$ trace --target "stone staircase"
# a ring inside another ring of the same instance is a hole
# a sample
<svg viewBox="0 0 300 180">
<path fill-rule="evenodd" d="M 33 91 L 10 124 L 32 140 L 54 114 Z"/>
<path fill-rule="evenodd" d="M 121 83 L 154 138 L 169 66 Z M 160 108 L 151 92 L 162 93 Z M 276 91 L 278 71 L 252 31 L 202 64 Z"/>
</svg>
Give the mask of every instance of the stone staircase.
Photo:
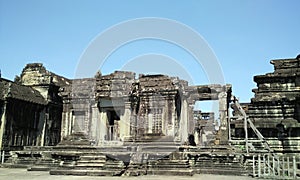
<svg viewBox="0 0 300 180">
<path fill-rule="evenodd" d="M 60 162 L 57 160 L 49 158 L 50 159 L 40 159 L 36 161 L 33 165 L 28 167 L 27 170 L 30 171 L 49 171 L 53 168 L 58 167 Z"/>
<path fill-rule="evenodd" d="M 146 175 L 147 173 L 147 164 L 143 163 L 137 163 L 134 162 L 130 163 L 127 167 L 125 173 L 124 171 L 124 176 L 135 176 Z"/>
<path fill-rule="evenodd" d="M 151 137 L 144 138 L 139 141 L 131 142 L 126 142 L 123 144 L 133 148 L 134 152 L 131 156 L 130 162 L 128 165 L 124 175 L 131 176 L 146 175 L 175 175 L 180 169 L 183 170 L 183 165 L 181 168 L 180 165 L 176 166 L 176 162 L 171 160 L 172 154 L 179 151 L 180 143 L 172 140 L 168 137 L 165 137 L 157 139 Z"/>
<path fill-rule="evenodd" d="M 230 160 L 225 158 L 227 157 L 216 157 L 212 158 L 206 157 L 199 157 L 194 163 L 193 168 L 196 174 L 209 174 L 228 175 L 243 176 L 247 176 L 249 175 L 249 171 L 237 160 L 234 159 Z"/>
<path fill-rule="evenodd" d="M 77 146 L 83 145 L 87 146 L 92 144 L 91 143 L 87 136 L 84 132 L 75 132 L 64 139 L 57 145 L 60 146 L 65 146 L 70 145 L 68 146 L 72 145 Z"/>
<path fill-rule="evenodd" d="M 124 171 L 124 163 L 121 161 L 109 159 L 104 155 L 102 154 L 87 154 L 80 156 L 80 157 L 76 162 L 69 164 L 62 163 L 59 167 L 50 170 L 50 174 L 53 175 L 66 175 L 87 176 L 117 176 L 121 175 Z"/>
<path fill-rule="evenodd" d="M 66 175 L 89 176 L 128 176 L 151 175 L 164 175 L 191 176 L 195 173 L 206 174 L 241 175 L 248 175 L 246 169 L 240 164 L 240 160 L 235 154 L 235 150 L 229 146 L 198 147 L 184 146 L 180 146 L 180 143 L 165 139 L 154 141 L 152 139 L 148 141 L 144 140 L 139 142 L 126 142 L 121 146 L 92 146 L 89 141 L 83 134 L 79 133 L 73 135 L 66 140 L 61 142 L 59 145 L 50 147 L 25 147 L 23 151 L 16 151 L 12 153 L 9 165 L 11 167 L 26 167 L 30 171 L 49 171 L 51 175 Z"/>
<path fill-rule="evenodd" d="M 149 162 L 148 166 L 147 175 L 162 175 L 181 176 L 192 176 L 194 173 L 192 168 L 190 165 L 189 160 L 174 160 L 167 158 L 163 159 L 162 159 L 155 161 L 153 161 Z"/>
<path fill-rule="evenodd" d="M 190 164 L 195 174 L 209 174 L 228 175 L 245 176 L 249 176 L 250 172 L 245 167 L 243 162 L 244 158 L 243 154 L 238 153 L 235 149 L 228 145 L 223 146 L 219 145 L 219 146 L 194 147 L 193 148 L 189 147 L 188 148 L 180 150 L 184 152 L 190 161 Z"/>
</svg>

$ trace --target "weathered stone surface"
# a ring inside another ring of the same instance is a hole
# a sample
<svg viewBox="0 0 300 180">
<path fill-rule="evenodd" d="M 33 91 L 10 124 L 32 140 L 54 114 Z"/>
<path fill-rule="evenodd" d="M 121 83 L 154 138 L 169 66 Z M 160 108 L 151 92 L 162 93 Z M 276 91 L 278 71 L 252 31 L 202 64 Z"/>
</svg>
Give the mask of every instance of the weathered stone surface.
<svg viewBox="0 0 300 180">
<path fill-rule="evenodd" d="M 254 81 L 257 83 L 257 89 L 254 89 L 255 96 L 251 99 L 251 103 L 243 104 L 245 111 L 254 124 L 260 131 L 263 136 L 270 139 L 268 144 L 281 144 L 281 149 L 279 145 L 274 146 L 275 149 L 281 151 L 292 151 L 299 152 L 300 148 L 291 144 L 295 144 L 293 138 L 300 136 L 300 115 L 299 117 L 300 109 L 300 85 L 299 81 L 300 77 L 300 61 L 299 57 L 294 59 L 288 59 L 272 60 L 271 62 L 274 66 L 274 72 L 263 75 L 258 75 L 254 77 Z M 241 120 L 233 121 L 233 137 L 244 137 L 243 123 Z M 249 137 L 256 137 L 252 131 L 249 131 Z M 235 109 L 236 114 L 233 115 L 238 115 L 238 113 Z"/>
<path fill-rule="evenodd" d="M 195 146 L 196 144 L 209 145 L 228 142 L 228 134 L 226 130 L 228 118 L 228 106 L 231 93 L 231 85 L 207 85 L 189 86 L 187 82 L 176 77 L 171 77 L 164 75 L 140 75 L 138 79 L 133 72 L 116 71 L 108 75 L 97 74 L 92 78 L 76 79 L 70 80 L 47 71 L 41 63 L 29 64 L 24 68 L 20 77 L 16 79 L 15 85 L 23 88 L 32 89 L 32 93 L 27 93 L 28 97 L 37 94 L 36 98 L 24 98 L 24 103 L 30 102 L 37 104 L 38 100 L 43 101 L 40 110 L 34 109 L 30 114 L 37 118 L 34 122 L 39 124 L 40 144 L 28 143 L 19 145 L 22 147 L 26 145 L 24 151 L 14 151 L 10 160 L 12 163 L 19 164 L 30 162 L 31 166 L 29 170 L 49 170 L 49 167 L 58 167 L 58 169 L 50 168 L 50 174 L 81 175 L 119 175 L 123 174 L 132 175 L 139 175 L 146 174 L 148 170 L 152 174 L 160 174 L 164 172 L 161 168 L 167 170 L 169 174 L 193 175 L 193 171 L 190 167 L 189 161 L 186 157 L 179 160 L 168 158 L 171 153 L 179 151 L 179 146 L 189 141 L 190 145 Z M 202 115 L 210 118 L 205 118 L 200 121 L 195 120 L 193 107 L 196 101 L 204 100 L 219 100 L 221 129 L 216 135 L 213 125 L 216 117 L 212 114 Z M 200 141 L 201 132 L 197 134 L 200 127 L 207 137 Z M 104 159 L 90 159 L 91 156 L 95 158 L 103 155 L 108 158 Z M 167 158 L 159 163 L 154 162 L 160 158 Z M 153 161 L 150 169 L 146 166 L 149 161 Z M 38 116 L 35 115 L 35 111 L 42 113 Z M 31 135 L 25 134 L 26 139 Z M 36 144 L 37 147 L 28 147 Z M 16 97 L 23 94 L 17 93 Z M 34 158 L 28 157 L 34 154 Z M 199 138 L 194 139 L 194 135 Z"/>
<path fill-rule="evenodd" d="M 57 94 L 60 87 L 68 85 L 70 81 L 67 79 L 50 72 L 45 69 L 42 64 L 36 63 L 32 64 L 29 64 L 24 68 L 20 77 L 14 82 L 1 78 L 0 81 L 0 105 L 1 109 L 0 113 L 1 117 L 0 140 L 0 149 L 7 151 L 17 149 L 21 149 L 25 146 L 33 146 L 56 145 L 60 140 L 61 117 L 62 103 L 61 97 Z"/>
</svg>

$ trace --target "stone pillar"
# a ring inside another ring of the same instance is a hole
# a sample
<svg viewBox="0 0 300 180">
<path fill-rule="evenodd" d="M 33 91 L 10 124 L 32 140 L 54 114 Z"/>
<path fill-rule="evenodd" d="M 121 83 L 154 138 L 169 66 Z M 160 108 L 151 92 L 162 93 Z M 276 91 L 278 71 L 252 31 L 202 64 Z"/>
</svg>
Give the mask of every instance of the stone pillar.
<svg viewBox="0 0 300 180">
<path fill-rule="evenodd" d="M 98 126 L 99 130 L 98 129 L 99 133 L 99 137 L 98 137 L 99 139 L 97 143 L 98 144 L 102 144 L 100 143 L 108 139 L 107 135 L 108 131 L 107 133 L 107 125 L 108 119 L 107 114 L 104 110 L 100 110 L 99 127 Z"/>
<path fill-rule="evenodd" d="M 90 126 L 92 119 L 92 102 L 87 102 L 88 104 L 86 108 L 86 113 L 87 113 L 84 124 L 85 125 L 84 130 L 87 135 L 88 133 L 88 137 L 91 138 L 91 131 Z"/>
<path fill-rule="evenodd" d="M 137 116 L 136 112 L 137 104 L 136 102 L 132 102 L 133 104 L 133 106 L 131 110 L 130 123 L 130 137 L 133 139 L 135 139 L 137 134 Z"/>
<path fill-rule="evenodd" d="M 68 117 L 67 115 L 68 119 L 67 117 L 67 124 L 68 122 L 67 127 L 67 131 L 66 136 L 70 135 L 72 133 L 73 129 L 73 120 L 72 109 L 69 109 L 68 113 L 67 111 Z"/>
<path fill-rule="evenodd" d="M 46 128 L 48 120 L 49 122 L 49 117 L 48 110 L 45 110 L 44 122 L 42 131 L 41 142 L 41 146 L 43 146 L 47 145 L 48 141 L 47 143 L 46 137 L 47 139 L 47 133 L 46 135 L 47 131 Z"/>
<path fill-rule="evenodd" d="M 99 112 L 99 110 L 96 103 L 95 104 L 91 106 L 91 112 L 92 110 L 91 116 L 90 129 L 89 127 L 90 131 L 90 136 L 91 140 L 93 140 L 95 144 L 96 146 L 99 140 L 100 132 L 100 130 L 99 132 L 100 128 L 101 123 L 100 125 Z"/>
<path fill-rule="evenodd" d="M 3 113 L 1 117 L 1 121 L 0 132 L 0 149 L 1 151 L 3 147 L 2 147 L 4 132 L 5 134 L 6 119 L 6 111 L 7 101 L 5 101 L 3 105 Z"/>
<path fill-rule="evenodd" d="M 61 139 L 59 140 L 62 140 L 64 138 L 67 131 L 67 113 L 63 110 L 62 114 L 61 127 Z"/>
<path fill-rule="evenodd" d="M 180 140 L 182 143 L 186 141 L 187 141 L 188 135 L 188 104 L 186 99 L 185 98 L 182 102 L 181 114 L 180 119 L 179 130 L 180 136 L 179 134 Z"/>
<path fill-rule="evenodd" d="M 177 120 L 176 113 L 175 104 L 175 100 L 174 100 L 175 98 L 173 96 L 166 102 L 167 106 L 167 112 L 168 124 L 168 128 L 167 135 L 170 136 L 174 137 L 175 135 L 176 128 L 175 125 Z"/>
<path fill-rule="evenodd" d="M 188 134 L 194 134 L 195 126 L 194 118 L 193 116 L 194 102 L 193 103 L 189 103 L 188 106 Z"/>
<path fill-rule="evenodd" d="M 65 103 L 63 108 L 62 116 L 61 129 L 61 140 L 69 135 L 70 135 L 70 127 L 71 129 L 70 124 L 71 126 L 70 122 L 70 119 L 72 116 L 70 108 L 70 104 Z"/>
<path fill-rule="evenodd" d="M 120 130 L 120 137 L 124 142 L 124 137 L 125 139 L 128 138 L 130 135 L 130 127 L 131 121 L 130 123 L 131 115 L 131 104 L 128 100 L 126 103 L 125 101 L 125 107 L 124 112 L 122 116 L 121 118 L 120 116 L 120 122 L 119 126 Z"/>
<path fill-rule="evenodd" d="M 218 94 L 219 104 L 219 109 L 220 125 L 219 130 L 217 136 L 218 141 L 219 139 L 219 144 L 228 144 L 228 139 L 229 135 L 228 128 L 228 111 L 227 106 L 228 108 L 227 102 L 227 94 L 226 92 L 222 92 Z"/>
</svg>

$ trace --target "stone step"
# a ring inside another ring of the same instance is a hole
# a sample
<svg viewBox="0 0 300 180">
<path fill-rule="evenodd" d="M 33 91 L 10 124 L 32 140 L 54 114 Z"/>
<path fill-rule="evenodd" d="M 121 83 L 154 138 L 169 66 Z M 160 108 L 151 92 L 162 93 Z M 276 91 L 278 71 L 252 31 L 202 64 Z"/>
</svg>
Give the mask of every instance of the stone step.
<svg viewBox="0 0 300 180">
<path fill-rule="evenodd" d="M 149 146 L 153 145 L 151 146 L 155 145 L 160 146 L 180 146 L 181 144 L 181 143 L 170 141 L 164 141 L 159 140 L 155 141 L 150 141 L 146 142 L 144 141 L 128 142 L 124 142 L 124 144 L 122 145 L 127 146 L 133 146 L 131 147 L 138 146 L 146 146 L 151 145 Z"/>
<path fill-rule="evenodd" d="M 170 163 L 171 164 L 165 163 L 152 163 L 148 165 L 150 166 L 148 167 L 188 167 L 191 165 L 184 163 L 175 163 L 177 164 L 173 163 L 172 164 Z"/>
<path fill-rule="evenodd" d="M 236 169 L 220 168 L 201 168 L 199 169 L 195 169 L 195 173 L 200 174 L 211 174 L 224 175 L 241 176 L 247 176 L 249 175 L 248 171 L 247 171 L 243 169 L 238 170 Z"/>
<path fill-rule="evenodd" d="M 193 165 L 201 167 L 203 166 L 204 168 L 205 166 L 208 167 L 235 167 L 239 168 L 243 166 L 241 164 L 237 164 L 223 163 L 209 163 L 197 162 Z"/>
<path fill-rule="evenodd" d="M 33 166 L 28 168 L 27 167 L 27 171 L 50 171 L 53 167 L 52 168 L 48 166 Z"/>
<path fill-rule="evenodd" d="M 27 168 L 31 166 L 31 164 L 16 164 L 8 163 L 4 163 L 3 165 L 2 163 L 0 167 L 9 168 Z"/>
<path fill-rule="evenodd" d="M 105 165 L 101 168 L 108 170 L 115 169 L 124 169 L 125 167 L 126 166 L 122 166 L 114 165 L 116 166 L 112 165 L 108 166 L 109 165 Z"/>
<path fill-rule="evenodd" d="M 161 169 L 159 168 L 163 169 L 167 169 L 172 168 L 172 169 L 177 168 L 189 168 L 190 166 L 191 165 L 181 164 L 174 165 L 170 165 L 164 164 L 166 165 L 157 164 L 159 165 L 149 165 L 148 167 L 152 169 Z"/>
<path fill-rule="evenodd" d="M 183 163 L 187 164 L 190 162 L 187 160 L 174 160 L 164 159 L 160 159 L 157 161 L 152 161 L 148 163 L 152 164 L 150 163 L 158 164 L 156 163 L 165 164 L 163 163 L 170 164 L 178 164 L 178 163 L 182 164 Z"/>
<path fill-rule="evenodd" d="M 14 163 L 19 164 L 24 164 L 26 165 L 30 164 L 34 164 L 38 161 L 34 159 L 19 159 Z"/>
<path fill-rule="evenodd" d="M 145 169 L 127 169 L 124 174 L 126 176 L 135 176 L 146 175 L 147 174 L 147 170 Z"/>
<path fill-rule="evenodd" d="M 149 170 L 147 171 L 147 175 L 158 175 L 175 176 L 193 176 L 194 172 L 192 169 L 152 169 L 154 170 Z"/>
<path fill-rule="evenodd" d="M 90 164 L 94 163 L 96 164 L 99 163 L 97 164 L 101 163 L 105 163 L 106 162 L 105 158 L 104 160 L 79 160 L 78 159 L 77 164 Z"/>
<path fill-rule="evenodd" d="M 76 162 L 72 163 L 65 163 L 65 162 L 61 164 L 60 163 L 59 167 L 70 168 L 74 168 L 76 166 Z"/>
<path fill-rule="evenodd" d="M 97 168 L 95 167 L 99 168 L 104 166 L 104 163 L 97 163 L 99 164 L 95 163 L 87 163 L 81 164 L 82 163 L 78 164 L 77 163 L 76 167 L 88 167 L 86 168 L 90 167 Z"/>
<path fill-rule="evenodd" d="M 89 140 L 85 140 L 83 141 L 73 141 L 63 142 L 58 145 L 58 146 L 71 145 L 90 145 L 91 144 Z"/>
<path fill-rule="evenodd" d="M 80 155 L 80 160 L 94 160 L 92 161 L 97 160 L 104 160 L 105 161 L 106 160 L 106 156 L 104 155 L 98 155 L 100 156 L 92 155 L 82 155 L 81 157 Z"/>
<path fill-rule="evenodd" d="M 109 170 L 92 170 L 76 169 L 72 170 L 58 169 L 53 169 L 55 170 L 50 170 L 50 175 L 66 175 L 83 176 L 117 176 L 122 174 L 123 172 L 124 171 L 116 170 L 113 171 Z"/>
<path fill-rule="evenodd" d="M 199 168 L 213 169 L 216 168 L 221 169 L 225 168 L 226 170 L 226 168 L 235 169 L 245 169 L 243 166 L 237 165 L 232 166 L 228 165 L 227 166 L 223 165 L 205 165 L 197 164 L 192 167 Z"/>
<path fill-rule="evenodd" d="M 45 163 L 36 163 L 33 165 L 38 166 L 49 166 L 50 167 L 59 166 L 59 165 L 58 161 L 57 163 L 49 163 L 43 162 Z"/>
</svg>

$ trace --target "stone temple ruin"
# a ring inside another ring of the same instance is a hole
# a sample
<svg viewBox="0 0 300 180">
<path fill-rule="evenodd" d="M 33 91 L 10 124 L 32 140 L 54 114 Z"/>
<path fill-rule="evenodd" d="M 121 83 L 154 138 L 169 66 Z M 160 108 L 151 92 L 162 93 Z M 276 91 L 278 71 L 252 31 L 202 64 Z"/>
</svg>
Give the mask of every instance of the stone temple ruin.
<svg viewBox="0 0 300 180">
<path fill-rule="evenodd" d="M 237 98 L 233 96 L 231 84 L 223 85 L 215 84 L 190 86 L 187 81 L 164 75 L 141 75 L 137 78 L 134 72 L 116 71 L 108 75 L 102 75 L 99 71 L 93 78 L 75 79 L 69 79 L 50 72 L 40 63 L 27 64 L 20 76 L 13 81 L 1 78 L 0 85 L 0 113 L 1 117 L 0 142 L 2 167 L 25 167 L 29 170 L 42 170 L 49 171 L 51 175 L 97 175 L 101 176 L 174 175 L 192 175 L 196 173 L 206 173 L 246 175 L 271 177 L 290 176 L 296 178 L 299 174 L 299 165 L 297 160 L 300 147 L 300 57 L 293 59 L 272 60 L 275 71 L 264 75 L 255 76 L 254 80 L 257 84 L 257 89 L 253 90 L 255 96 L 250 103 L 239 103 Z M 212 112 L 205 112 L 194 110 L 195 102 L 208 100 L 217 100 L 219 107 L 218 116 Z"/>
</svg>

